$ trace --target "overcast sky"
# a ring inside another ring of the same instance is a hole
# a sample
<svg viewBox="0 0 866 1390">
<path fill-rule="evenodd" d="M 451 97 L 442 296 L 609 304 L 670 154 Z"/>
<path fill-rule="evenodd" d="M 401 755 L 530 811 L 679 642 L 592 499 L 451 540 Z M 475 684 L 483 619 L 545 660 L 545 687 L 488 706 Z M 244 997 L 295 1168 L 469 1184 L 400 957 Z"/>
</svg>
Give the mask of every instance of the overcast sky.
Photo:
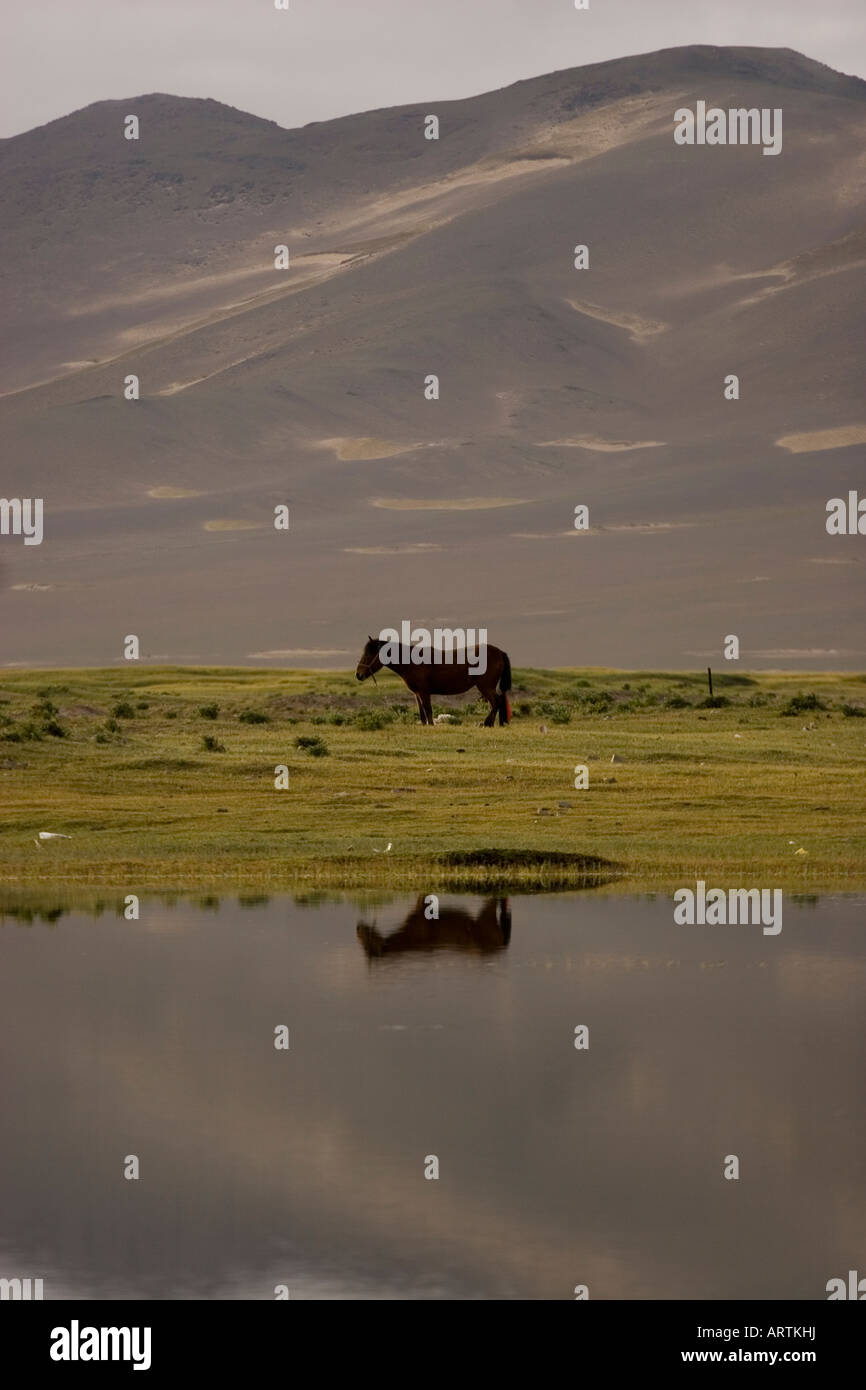
<svg viewBox="0 0 866 1390">
<path fill-rule="evenodd" d="M 866 77 L 866 0 L 590 0 L 590 11 L 576 11 L 573 0 L 289 0 L 289 12 L 275 11 L 274 0 L 0 0 L 4 60 L 0 99 L 0 135 L 16 134 L 101 99 L 122 99 L 156 91 L 185 96 L 212 97 L 289 127 L 378 107 L 472 95 L 550 71 L 634 53 L 695 43 L 791 47 L 842 71 Z"/>
</svg>

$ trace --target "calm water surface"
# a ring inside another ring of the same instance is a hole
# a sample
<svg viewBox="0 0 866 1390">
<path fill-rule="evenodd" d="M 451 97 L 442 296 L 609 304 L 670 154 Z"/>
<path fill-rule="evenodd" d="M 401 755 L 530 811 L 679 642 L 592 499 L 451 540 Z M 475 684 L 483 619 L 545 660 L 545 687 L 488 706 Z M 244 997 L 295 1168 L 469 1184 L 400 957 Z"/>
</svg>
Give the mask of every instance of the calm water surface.
<svg viewBox="0 0 866 1390">
<path fill-rule="evenodd" d="M 0 1276 L 44 1277 L 47 1297 L 273 1298 L 275 1284 L 287 1284 L 292 1298 L 572 1298 L 575 1284 L 587 1284 L 591 1298 L 825 1298 L 826 1280 L 862 1266 L 866 1244 L 866 1129 L 863 1107 L 864 896 L 786 902 L 782 933 L 766 938 L 759 927 L 679 927 L 669 898 L 627 899 L 583 894 L 495 899 L 443 897 L 440 923 L 426 922 L 413 897 L 362 910 L 348 902 L 312 907 L 277 898 L 249 905 L 142 902 L 140 921 L 70 912 L 51 922 L 3 916 L 0 932 L 0 1024 L 4 1133 L 0 1154 Z M 140 1181 L 123 1178 L 125 1156 L 140 1158 Z M 725 1157 L 739 1156 L 740 1180 L 724 1180 Z M 275 1050 L 274 1029 L 290 1028 L 290 1050 Z M 589 1027 L 589 1050 L 574 1049 L 576 1026 Z M 437 1182 L 423 1176 L 430 1154 L 440 1161 Z"/>
</svg>

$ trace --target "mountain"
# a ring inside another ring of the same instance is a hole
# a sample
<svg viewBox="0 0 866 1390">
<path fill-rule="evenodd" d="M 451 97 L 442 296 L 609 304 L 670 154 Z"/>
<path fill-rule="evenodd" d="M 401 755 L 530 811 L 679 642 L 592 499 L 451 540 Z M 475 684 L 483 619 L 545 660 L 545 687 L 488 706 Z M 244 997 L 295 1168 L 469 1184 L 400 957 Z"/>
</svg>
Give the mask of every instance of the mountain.
<svg viewBox="0 0 866 1390">
<path fill-rule="evenodd" d="M 6 443 L 2 495 L 44 498 L 45 538 L 38 547 L 0 536 L 2 661 L 53 665 L 112 664 L 133 631 L 152 660 L 243 663 L 277 651 L 289 664 L 350 664 L 368 633 L 406 618 L 423 625 L 483 625 L 516 663 L 683 667 L 719 662 L 726 635 L 739 635 L 743 667 L 859 668 L 863 657 L 863 537 L 826 534 L 826 500 L 865 486 L 862 466 L 866 427 L 859 348 L 866 241 L 866 85 L 789 50 L 692 47 L 627 58 L 531 79 L 480 97 L 369 112 L 291 131 L 218 103 L 158 94 L 97 104 L 0 144 L 7 213 L 0 240 L 6 352 L 0 361 L 0 423 Z M 676 145 L 674 111 L 707 107 L 782 110 L 783 149 L 770 158 L 754 145 Z M 290 531 L 272 527 L 277 504 L 290 506 Z M 589 532 L 573 529 L 577 505 L 589 507 Z M 140 400 L 123 399 L 128 375 L 140 378 Z M 589 247 L 589 269 L 574 269 L 575 246 Z M 126 116 L 139 117 L 139 140 L 124 139 Z M 273 268 L 277 245 L 289 247 L 289 269 Z M 439 118 L 439 140 L 423 138 L 427 116 Z M 724 399 L 729 374 L 739 377 L 739 400 Z M 439 377 L 439 400 L 424 397 L 429 375 Z"/>
</svg>

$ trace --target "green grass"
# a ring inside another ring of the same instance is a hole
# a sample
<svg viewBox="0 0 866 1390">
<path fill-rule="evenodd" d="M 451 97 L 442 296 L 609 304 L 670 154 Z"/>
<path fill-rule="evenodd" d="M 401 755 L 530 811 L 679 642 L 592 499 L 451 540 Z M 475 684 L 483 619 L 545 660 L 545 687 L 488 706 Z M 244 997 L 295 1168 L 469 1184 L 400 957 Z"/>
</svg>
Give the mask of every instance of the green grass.
<svg viewBox="0 0 866 1390">
<path fill-rule="evenodd" d="M 723 885 L 779 886 L 795 892 L 858 889 L 866 886 L 866 722 L 866 676 L 826 674 L 750 676 L 718 673 L 714 692 L 730 703 L 707 707 L 703 674 L 518 669 L 511 697 L 516 716 L 509 728 L 478 728 L 483 709 L 466 698 L 433 702 L 462 722 L 429 728 L 418 725 L 412 697 L 393 675 L 359 686 L 351 673 L 127 667 L 118 670 L 9 672 L 0 677 L 0 883 L 14 888 L 115 887 L 135 892 L 369 889 L 555 887 L 602 881 L 615 890 L 665 890 L 702 876 Z M 33 837 L 42 829 L 71 835 L 38 848 Z M 589 766 L 589 789 L 574 790 L 575 765 Z M 276 766 L 289 768 L 288 790 L 274 790 Z"/>
</svg>

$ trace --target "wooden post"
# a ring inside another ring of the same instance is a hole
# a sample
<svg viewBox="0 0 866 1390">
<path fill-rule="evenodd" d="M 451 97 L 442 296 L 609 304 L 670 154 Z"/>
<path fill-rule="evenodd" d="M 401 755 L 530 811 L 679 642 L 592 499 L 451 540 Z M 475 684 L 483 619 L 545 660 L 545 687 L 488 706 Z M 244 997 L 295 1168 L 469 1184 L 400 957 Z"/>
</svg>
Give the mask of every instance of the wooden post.
<svg viewBox="0 0 866 1390">
<path fill-rule="evenodd" d="M 709 695 L 711 699 L 713 696 L 713 690 L 712 675 L 711 668 L 708 666 L 707 670 L 709 690 Z"/>
</svg>

